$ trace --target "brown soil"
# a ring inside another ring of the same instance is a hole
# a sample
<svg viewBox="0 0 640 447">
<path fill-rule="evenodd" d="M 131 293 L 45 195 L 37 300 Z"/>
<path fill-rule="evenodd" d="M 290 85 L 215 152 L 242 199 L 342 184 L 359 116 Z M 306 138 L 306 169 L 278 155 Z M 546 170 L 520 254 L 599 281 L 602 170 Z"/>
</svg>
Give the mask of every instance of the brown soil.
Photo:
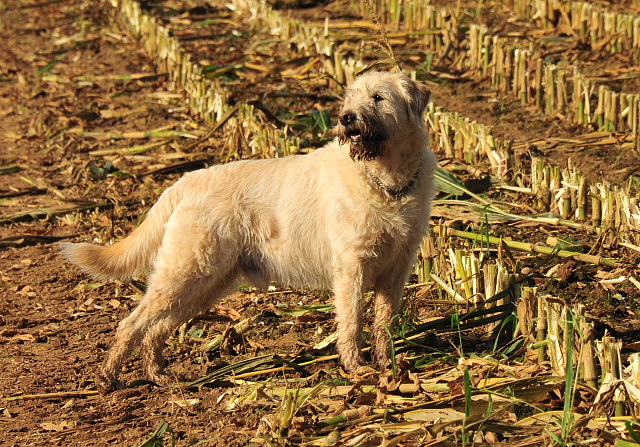
<svg viewBox="0 0 640 447">
<path fill-rule="evenodd" d="M 163 190 L 175 182 L 183 172 L 218 162 L 225 149 L 225 138 L 214 139 L 185 155 L 181 153 L 194 139 L 170 137 L 170 144 L 133 155 L 92 156 L 91 151 L 144 145 L 157 140 L 113 138 L 80 133 L 170 129 L 197 136 L 207 127 L 189 112 L 181 92 L 172 91 L 163 73 L 156 73 L 146 54 L 130 39 L 107 1 L 64 0 L 40 3 L 0 2 L 0 166 L 16 167 L 0 176 L 0 214 L 7 216 L 26 210 L 38 217 L 0 225 L 0 445 L 140 445 L 162 420 L 168 422 L 181 446 L 207 439 L 208 445 L 241 446 L 256 437 L 262 409 L 249 406 L 229 408 L 227 398 L 235 383 L 229 379 L 215 387 L 191 388 L 134 383 L 140 378 L 140 360 L 134 356 L 125 366 L 122 380 L 133 387 L 104 396 L 95 394 L 95 377 L 118 322 L 134 308 L 142 293 L 133 284 L 94 282 L 57 257 L 56 240 L 107 242 L 128 235 Z M 298 355 L 306 352 L 335 328 L 328 314 L 316 312 L 299 318 L 278 314 L 277 309 L 298 304 L 330 303 L 329 294 L 275 291 L 264 295 L 242 290 L 222 301 L 219 308 L 189 323 L 187 330 L 204 327 L 205 338 L 214 338 L 239 320 L 257 315 L 257 329 L 226 344 L 220 352 L 202 354 L 198 337 L 171 338 L 164 353 L 177 383 L 193 380 L 223 365 L 265 354 Z M 176 1 L 150 11 L 168 24 L 172 22 L 185 47 L 201 64 L 223 66 L 245 61 L 271 68 L 289 60 L 278 42 L 266 50 L 247 51 L 247 39 L 265 38 L 221 6 L 190 6 Z M 612 290 L 596 283 L 596 275 L 604 269 L 586 264 L 567 265 L 561 279 L 548 280 L 542 275 L 562 260 L 552 257 L 521 256 L 519 260 L 535 274 L 535 283 L 543 290 L 571 302 L 584 302 L 597 322 L 600 337 L 605 329 L 629 342 L 638 338 L 640 307 L 638 290 L 628 281 Z M 513 140 L 532 140 L 539 136 L 569 136 L 589 131 L 554 120 L 544 121 L 532 111 L 507 98 L 492 101 L 493 93 L 483 82 L 450 81 L 428 78 L 437 104 L 494 127 L 496 137 Z M 338 99 L 317 85 L 281 78 L 273 71 L 260 76 L 237 69 L 237 75 L 223 78 L 235 101 L 259 99 L 281 119 L 310 116 L 312 110 L 330 110 L 335 118 Z M 583 173 L 625 184 L 640 168 L 637 154 L 612 147 L 586 148 L 571 152 L 551 151 L 546 154 L 550 160 L 564 165 L 568 156 Z M 492 234 L 543 243 L 549 235 L 592 245 L 596 237 L 581 231 L 534 225 L 492 227 Z M 303 372 L 287 372 L 287 379 L 308 387 L 328 378 L 345 381 L 335 361 L 326 361 Z M 275 4 L 308 19 L 321 20 L 328 14 L 346 16 L 342 4 Z M 416 321 L 453 310 L 450 305 L 424 304 L 433 297 L 426 293 L 412 300 Z M 186 12 L 192 21 L 216 20 L 206 27 L 207 38 L 193 39 L 193 27 L 179 28 Z M 639 264 L 628 251 L 606 246 L 600 254 Z M 467 351 L 489 349 L 494 341 L 469 335 Z M 399 59 L 408 66 L 414 64 L 409 47 Z M 451 349 L 448 338 L 433 340 L 433 346 Z M 317 134 L 308 133 L 309 145 L 318 145 Z M 525 201 L 520 197 L 502 196 L 506 202 Z M 356 400 L 351 395 L 344 400 L 347 407 Z M 621 90 L 636 89 L 636 85 L 623 84 Z M 51 218 L 44 209 L 58 213 Z"/>
</svg>

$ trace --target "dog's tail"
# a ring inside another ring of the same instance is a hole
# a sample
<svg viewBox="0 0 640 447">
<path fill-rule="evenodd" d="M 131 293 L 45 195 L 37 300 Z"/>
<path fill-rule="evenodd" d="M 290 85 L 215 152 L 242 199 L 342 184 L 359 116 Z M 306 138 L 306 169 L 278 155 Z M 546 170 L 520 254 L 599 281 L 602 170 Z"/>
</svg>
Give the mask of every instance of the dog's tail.
<svg viewBox="0 0 640 447">
<path fill-rule="evenodd" d="M 173 187 L 166 190 L 155 205 L 151 209 L 142 224 L 123 240 L 111 246 L 101 246 L 88 243 L 75 243 L 61 242 L 59 246 L 62 256 L 98 280 L 115 279 L 125 280 L 148 269 L 156 255 L 161 244 L 164 233 L 164 226 L 179 202 L 178 191 Z"/>
</svg>

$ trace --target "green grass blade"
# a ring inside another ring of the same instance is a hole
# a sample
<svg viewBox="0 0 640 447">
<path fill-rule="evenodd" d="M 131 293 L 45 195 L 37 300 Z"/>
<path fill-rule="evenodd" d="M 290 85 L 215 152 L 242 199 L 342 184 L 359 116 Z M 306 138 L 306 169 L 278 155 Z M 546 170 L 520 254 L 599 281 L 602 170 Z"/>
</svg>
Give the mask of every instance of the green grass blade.
<svg viewBox="0 0 640 447">
<path fill-rule="evenodd" d="M 395 346 L 393 338 L 391 333 L 386 323 L 385 322 L 384 326 L 387 333 L 389 337 L 390 349 L 390 355 L 392 366 L 393 375 L 394 379 L 397 378 L 397 366 L 395 358 Z"/>
<path fill-rule="evenodd" d="M 63 53 L 50 62 L 47 65 L 40 69 L 36 72 L 36 76 L 40 76 L 52 70 L 55 65 L 66 56 L 66 53 Z"/>
<path fill-rule="evenodd" d="M 629 435 L 636 443 L 640 444 L 640 437 L 636 432 L 633 426 L 635 425 L 638 426 L 639 424 L 634 422 L 630 420 L 626 420 L 625 422 L 625 426 L 627 430 Z"/>
<path fill-rule="evenodd" d="M 166 431 L 171 434 L 171 443 L 172 447 L 175 446 L 175 436 L 173 430 L 170 428 L 168 423 L 164 421 L 160 421 L 155 431 L 143 443 L 138 446 L 141 447 L 164 447 L 163 437 Z"/>
<path fill-rule="evenodd" d="M 574 414 L 572 410 L 573 398 L 573 382 L 574 378 L 573 359 L 573 327 L 574 325 L 572 312 L 567 308 L 566 350 L 565 386 L 563 416 L 561 428 L 561 437 L 563 440 L 567 440 L 573 426 Z"/>
</svg>

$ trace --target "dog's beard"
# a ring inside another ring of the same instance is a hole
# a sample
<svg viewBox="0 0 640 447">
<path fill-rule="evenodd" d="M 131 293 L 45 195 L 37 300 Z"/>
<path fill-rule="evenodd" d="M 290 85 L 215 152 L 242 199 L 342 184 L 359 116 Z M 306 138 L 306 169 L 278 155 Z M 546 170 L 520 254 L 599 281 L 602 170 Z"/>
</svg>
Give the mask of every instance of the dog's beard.
<svg viewBox="0 0 640 447">
<path fill-rule="evenodd" d="M 362 120 L 358 120 L 345 126 L 338 124 L 338 141 L 341 146 L 349 141 L 350 147 L 349 155 L 355 161 L 369 161 L 383 155 L 386 142 L 388 138 L 386 132 L 378 130 L 380 126 L 373 126 L 365 124 Z"/>
</svg>

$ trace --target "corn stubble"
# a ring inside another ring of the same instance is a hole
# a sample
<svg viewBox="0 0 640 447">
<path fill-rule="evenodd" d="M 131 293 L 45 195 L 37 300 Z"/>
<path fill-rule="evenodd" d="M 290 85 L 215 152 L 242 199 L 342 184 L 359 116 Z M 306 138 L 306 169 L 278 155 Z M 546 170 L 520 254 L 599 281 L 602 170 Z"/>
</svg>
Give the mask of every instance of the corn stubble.
<svg viewBox="0 0 640 447">
<path fill-rule="evenodd" d="M 530 167 L 521 165 L 516 154 L 528 145 L 575 147 L 617 144 L 621 150 L 640 150 L 638 134 L 640 94 L 619 91 L 606 84 L 633 76 L 621 69 L 606 78 L 583 75 L 587 68 L 559 59 L 552 63 L 539 52 L 541 44 L 566 44 L 540 40 L 561 24 L 570 31 L 569 44 L 584 43 L 593 57 L 602 52 L 627 55 L 634 64 L 640 63 L 640 20 L 636 15 L 589 3 L 522 0 L 486 2 L 463 12 L 459 4 L 443 7 L 413 1 L 380 0 L 355 3 L 355 11 L 374 32 L 350 31 L 387 57 L 379 68 L 401 67 L 392 49 L 395 44 L 419 45 L 427 54 L 421 70 L 409 70 L 408 75 L 446 79 L 440 68 L 445 62 L 468 78 L 491 83 L 496 98 L 511 97 L 544 120 L 561 119 L 590 130 L 561 144 L 550 137 L 524 143 L 496 139 L 491 127 L 431 103 L 425 114 L 433 151 L 465 168 L 484 166 L 502 188 L 499 196 L 478 195 L 464 186 L 454 174 L 441 169 L 437 177 L 441 195 L 434 203 L 434 216 L 440 214 L 443 224 L 435 226 L 416 255 L 416 283 L 407 286 L 407 306 L 436 306 L 443 317 L 417 322 L 407 310 L 392 341 L 397 354 L 394 371 L 345 377 L 335 370 L 300 378 L 287 377 L 286 372 L 304 373 L 336 358 L 332 356 L 269 355 L 234 363 L 189 383 L 187 387 L 213 386 L 233 377 L 235 385 L 224 400 L 229 410 L 249 404 L 261 408 L 254 442 L 271 444 L 304 443 L 311 445 L 372 445 L 383 440 L 385 445 L 490 442 L 506 440 L 512 445 L 565 444 L 584 430 L 601 430 L 600 438 L 614 444 L 622 432 L 635 437 L 634 428 L 623 421 L 638 416 L 640 356 L 632 353 L 627 368 L 620 340 L 607 336 L 596 339 L 593 319 L 585 309 L 543 292 L 535 285 L 536 273 L 522 265 L 532 259 L 576 261 L 613 274 L 602 283 L 615 291 L 615 278 L 633 278 L 627 254 L 640 251 L 640 211 L 636 190 L 606 180 L 592 181 L 569 164 L 563 168 L 533 157 Z M 149 144 L 93 151 L 95 157 L 109 155 L 138 156 L 181 137 L 201 144 L 222 134 L 227 152 L 218 154 L 221 162 L 244 157 L 282 157 L 302 152 L 301 135 L 287 125 L 275 124 L 258 104 L 231 105 L 225 84 L 207 74 L 182 47 L 170 29 L 142 10 L 138 1 L 112 2 L 130 31 L 173 87 L 185 93 L 187 105 L 209 130 L 156 129 L 140 133 L 84 134 L 88 138 L 153 140 Z M 343 44 L 350 24 L 339 20 L 315 24 L 295 20 L 257 0 L 234 0 L 230 3 L 238 17 L 286 42 L 288 59 L 311 58 L 286 75 L 300 76 L 337 94 L 369 65 L 373 52 L 364 45 Z M 548 246 L 492 236 L 490 225 L 521 223 L 579 229 L 594 236 L 593 244 Z M 484 7 L 501 6 L 521 20 L 529 20 L 536 33 L 505 36 L 493 33 L 480 20 Z M 252 333 L 257 319 L 249 317 L 219 337 L 202 341 L 203 351 L 218 350 L 228 337 Z M 25 219 L 32 215 L 69 219 L 87 209 L 79 206 L 6 216 L 2 223 Z M 450 224 L 457 213 L 474 225 L 464 231 Z M 622 247 L 624 259 L 601 256 L 605 247 Z M 482 341 L 488 349 L 470 352 L 467 340 Z M 524 200 L 531 204 L 525 214 L 508 203 Z M 433 337 L 447 337 L 451 344 L 432 345 Z M 562 411 L 552 409 L 549 401 L 563 399 Z M 172 432 L 160 425 L 154 440 Z"/>
</svg>

